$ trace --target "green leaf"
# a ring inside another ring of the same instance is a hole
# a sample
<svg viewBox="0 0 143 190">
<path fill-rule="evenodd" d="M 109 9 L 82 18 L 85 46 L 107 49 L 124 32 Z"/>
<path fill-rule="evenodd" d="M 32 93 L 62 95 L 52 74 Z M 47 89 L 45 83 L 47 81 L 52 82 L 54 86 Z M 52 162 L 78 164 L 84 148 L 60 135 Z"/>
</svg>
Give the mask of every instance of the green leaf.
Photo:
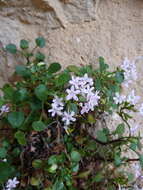
<svg viewBox="0 0 143 190">
<path fill-rule="evenodd" d="M 8 114 L 8 120 L 12 127 L 14 128 L 18 128 L 23 124 L 24 120 L 24 113 L 22 112 L 12 112 Z"/>
<path fill-rule="evenodd" d="M 68 110 L 71 112 L 72 111 L 77 114 L 78 112 L 78 108 L 76 104 L 74 103 L 69 103 L 68 106 Z"/>
<path fill-rule="evenodd" d="M 124 76 L 123 72 L 118 71 L 117 73 L 116 71 L 115 79 L 116 77 L 116 82 L 120 83 L 121 84 L 124 80 Z"/>
<path fill-rule="evenodd" d="M 92 114 L 88 114 L 88 118 L 87 119 L 90 124 L 94 124 L 96 121 L 93 115 Z"/>
<path fill-rule="evenodd" d="M 91 171 L 89 170 L 87 171 L 85 171 L 81 173 L 79 173 L 78 177 L 81 178 L 86 178 L 90 175 Z"/>
<path fill-rule="evenodd" d="M 40 84 L 40 85 L 36 87 L 35 91 L 35 95 L 41 100 L 46 100 L 47 98 L 47 92 L 48 92 L 47 88 L 44 84 Z"/>
<path fill-rule="evenodd" d="M 74 162 L 79 162 L 81 160 L 81 156 L 79 152 L 75 151 L 72 151 L 71 154 L 71 160 Z"/>
<path fill-rule="evenodd" d="M 102 88 L 102 83 L 100 79 L 98 77 L 95 81 L 95 85 L 97 90 L 101 90 Z"/>
<path fill-rule="evenodd" d="M 59 75 L 59 77 L 55 80 L 57 81 L 55 81 L 57 86 L 62 86 L 66 84 L 66 82 L 67 84 L 70 79 L 71 78 L 69 73 L 67 72 L 63 72 L 63 73 Z"/>
<path fill-rule="evenodd" d="M 36 169 L 38 169 L 42 168 L 43 163 L 42 160 L 38 159 L 37 159 L 32 162 L 32 166 Z"/>
<path fill-rule="evenodd" d="M 4 94 L 4 98 L 7 99 L 11 100 L 12 101 L 13 100 L 13 96 L 15 91 L 13 87 L 12 88 L 9 84 L 5 84 L 7 85 L 4 85 L 3 90 Z"/>
<path fill-rule="evenodd" d="M 79 73 L 79 68 L 76 66 L 74 65 L 70 65 L 67 67 L 68 71 L 72 72 L 76 74 Z"/>
<path fill-rule="evenodd" d="M 9 165 L 8 163 L 4 162 L 0 162 L 0 184 L 4 184 L 13 174 L 14 172 L 14 168 Z"/>
<path fill-rule="evenodd" d="M 4 159 L 5 158 L 7 154 L 7 150 L 4 148 L 0 148 L 0 158 Z"/>
<path fill-rule="evenodd" d="M 58 162 L 58 156 L 57 155 L 53 155 L 49 157 L 48 162 L 49 165 L 57 164 Z"/>
<path fill-rule="evenodd" d="M 115 132 L 115 133 L 119 135 L 123 135 L 123 134 L 125 131 L 125 126 L 122 122 L 122 124 L 119 124 L 116 129 Z"/>
<path fill-rule="evenodd" d="M 37 37 L 35 41 L 37 46 L 41 48 L 43 48 L 45 45 L 45 39 L 42 37 L 38 37 L 38 39 Z"/>
<path fill-rule="evenodd" d="M 137 147 L 137 143 L 132 143 L 131 142 L 130 147 L 133 151 L 136 151 Z"/>
<path fill-rule="evenodd" d="M 42 102 L 40 100 L 35 97 L 34 97 L 32 101 L 30 102 L 30 106 L 33 111 L 36 111 L 42 109 Z"/>
<path fill-rule="evenodd" d="M 19 99 L 22 101 L 26 100 L 28 97 L 28 92 L 26 88 L 23 88 L 19 90 L 19 95 L 20 95 Z"/>
<path fill-rule="evenodd" d="M 58 165 L 56 164 L 54 164 L 48 168 L 48 172 L 51 173 L 55 173 L 58 167 Z"/>
<path fill-rule="evenodd" d="M 29 48 L 29 42 L 26 40 L 22 39 L 20 42 L 20 47 L 21 49 L 25 49 Z"/>
<path fill-rule="evenodd" d="M 61 65 L 58 63 L 51 63 L 49 67 L 48 66 L 48 71 L 50 74 L 58 72 L 60 69 L 61 71 Z"/>
<path fill-rule="evenodd" d="M 79 168 L 79 163 L 73 163 L 72 166 L 71 170 L 72 168 L 72 172 L 78 172 Z"/>
<path fill-rule="evenodd" d="M 39 186 L 40 182 L 41 182 L 40 178 L 32 177 L 30 180 L 30 184 L 33 186 Z"/>
<path fill-rule="evenodd" d="M 36 59 L 38 62 L 46 60 L 45 59 L 45 55 L 43 53 L 39 52 L 36 54 Z"/>
<path fill-rule="evenodd" d="M 89 73 L 87 74 L 92 74 L 93 71 L 91 65 L 86 65 L 88 66 L 82 66 L 79 71 L 80 75 L 81 75 L 84 76 L 82 75 Z"/>
<path fill-rule="evenodd" d="M 103 180 L 104 176 L 100 173 L 98 173 L 94 178 L 93 176 L 92 182 L 101 182 Z"/>
<path fill-rule="evenodd" d="M 18 143 L 22 145 L 26 145 L 26 142 L 25 133 L 21 131 L 17 131 L 15 134 L 15 138 L 17 139 Z"/>
<path fill-rule="evenodd" d="M 106 65 L 103 57 L 99 57 L 100 71 L 101 72 L 102 72 L 106 71 L 109 67 L 107 64 Z"/>
<path fill-rule="evenodd" d="M 117 166 L 117 167 L 121 165 L 122 161 L 120 157 L 120 155 L 116 154 L 115 153 L 114 160 L 115 166 Z"/>
<path fill-rule="evenodd" d="M 27 69 L 25 65 L 17 65 L 15 69 L 16 73 L 21 76 L 24 77 L 29 77 L 31 74 L 30 70 Z"/>
<path fill-rule="evenodd" d="M 143 155 L 140 155 L 139 158 L 141 167 L 143 168 Z"/>
<path fill-rule="evenodd" d="M 97 148 L 97 143 L 95 141 L 91 140 L 87 143 L 87 149 L 91 151 L 95 151 Z"/>
<path fill-rule="evenodd" d="M 41 121 L 36 121 L 32 123 L 32 128 L 36 131 L 44 131 L 42 130 L 46 129 L 47 126 Z"/>
<path fill-rule="evenodd" d="M 53 186 L 52 190 L 66 190 L 63 182 L 58 180 L 57 180 Z"/>
<path fill-rule="evenodd" d="M 106 135 L 103 131 L 99 130 L 98 132 L 97 130 L 97 139 L 102 142 L 104 143 L 108 142 L 106 141 L 108 140 Z"/>
<path fill-rule="evenodd" d="M 8 44 L 6 47 L 6 49 L 9 53 L 14 54 L 16 54 L 17 50 L 16 45 L 12 44 Z"/>
</svg>

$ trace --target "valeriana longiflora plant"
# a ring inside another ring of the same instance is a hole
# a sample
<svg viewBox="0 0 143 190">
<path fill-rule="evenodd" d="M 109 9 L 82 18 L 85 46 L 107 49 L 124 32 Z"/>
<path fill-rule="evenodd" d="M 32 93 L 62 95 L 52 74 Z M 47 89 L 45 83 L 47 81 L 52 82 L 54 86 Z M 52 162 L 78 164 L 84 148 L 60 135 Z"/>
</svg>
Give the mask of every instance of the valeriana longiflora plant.
<svg viewBox="0 0 143 190">
<path fill-rule="evenodd" d="M 45 55 L 39 50 L 45 46 L 45 41 L 41 36 L 35 40 L 35 47 L 30 52 L 29 42 L 25 40 L 21 40 L 19 49 L 13 44 L 6 45 L 6 49 L 9 53 L 23 56 L 24 63 L 16 66 L 14 75 L 16 81 L 4 85 L 1 89 L 3 95 L 0 99 L 0 127 L 1 135 L 0 140 L 1 144 L 0 151 L 0 188 L 10 190 L 14 189 L 21 190 L 83 190 L 115 190 L 124 187 L 132 188 L 130 181 L 134 179 L 132 174 L 124 170 L 125 165 L 138 160 L 143 167 L 143 157 L 140 153 L 141 145 L 141 135 L 134 136 L 133 129 L 129 122 L 132 117 L 132 113 L 137 111 L 136 106 L 139 98 L 133 90 L 128 96 L 121 95 L 121 84 L 130 83 L 132 79 L 135 79 L 135 70 L 127 59 L 121 67 L 112 72 L 108 71 L 109 67 L 101 56 L 99 59 L 99 66 L 97 70 L 90 65 L 77 66 L 75 65 L 70 65 L 66 68 L 61 70 L 61 65 L 56 62 L 50 64 L 46 63 Z M 116 126 L 114 130 L 104 123 L 100 129 L 96 129 L 99 120 L 104 121 L 104 115 L 111 118 L 114 113 L 121 118 L 121 122 Z M 128 157 L 123 151 L 133 150 L 137 156 L 134 158 Z M 91 129 L 95 129 L 95 134 L 90 133 Z M 138 169 L 138 173 L 138 177 L 142 176 Z M 141 114 L 143 111 L 142 106 L 140 110 Z"/>
</svg>

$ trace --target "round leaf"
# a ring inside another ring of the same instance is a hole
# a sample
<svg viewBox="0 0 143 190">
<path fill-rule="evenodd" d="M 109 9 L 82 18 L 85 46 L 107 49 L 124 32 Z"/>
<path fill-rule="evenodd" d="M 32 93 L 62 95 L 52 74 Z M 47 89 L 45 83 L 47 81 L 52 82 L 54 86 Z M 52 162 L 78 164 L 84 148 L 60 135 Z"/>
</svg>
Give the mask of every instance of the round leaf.
<svg viewBox="0 0 143 190">
<path fill-rule="evenodd" d="M 0 184 L 1 184 L 5 183 L 6 179 L 7 181 L 9 177 L 13 174 L 14 170 L 15 169 L 11 167 L 8 163 L 4 162 L 0 162 Z"/>
<path fill-rule="evenodd" d="M 29 48 L 29 42 L 28 41 L 23 39 L 23 40 L 20 41 L 20 47 L 21 49 L 25 49 Z"/>
<path fill-rule="evenodd" d="M 6 47 L 6 49 L 9 53 L 14 54 L 16 54 L 17 50 L 16 45 L 12 44 L 8 44 Z"/>
<path fill-rule="evenodd" d="M 15 138 L 17 139 L 18 143 L 22 145 L 26 145 L 26 140 L 24 132 L 20 131 L 17 131 L 15 134 Z"/>
<path fill-rule="evenodd" d="M 39 37 L 35 40 L 38 47 L 43 48 L 45 45 L 45 39 L 43 37 Z"/>
<path fill-rule="evenodd" d="M 8 114 L 8 120 L 12 127 L 15 128 L 19 128 L 22 124 L 24 120 L 24 116 L 23 112 L 12 112 Z"/>
<path fill-rule="evenodd" d="M 41 121 L 36 121 L 34 122 L 33 122 L 32 126 L 35 131 L 43 131 L 47 126 Z"/>
<path fill-rule="evenodd" d="M 58 86 L 62 86 L 66 84 L 67 82 L 68 84 L 68 80 L 69 81 L 71 77 L 69 73 L 67 72 L 63 72 L 63 73 L 59 75 L 59 76 L 56 80 L 56 85 Z"/>
<path fill-rule="evenodd" d="M 58 63 L 51 63 L 48 69 L 48 71 L 51 75 L 51 73 L 55 73 L 59 71 L 61 69 L 61 65 Z"/>
<path fill-rule="evenodd" d="M 47 96 L 47 87 L 45 85 L 41 84 L 40 85 L 36 87 L 35 92 L 36 96 L 41 100 L 46 100 Z"/>
<path fill-rule="evenodd" d="M 77 162 L 79 162 L 81 160 L 81 156 L 79 152 L 75 151 L 72 151 L 71 153 L 71 157 L 72 161 Z"/>
<path fill-rule="evenodd" d="M 97 131 L 97 139 L 102 142 L 106 143 L 107 142 L 107 138 L 106 134 L 102 131 L 98 130 L 100 131 Z"/>
</svg>

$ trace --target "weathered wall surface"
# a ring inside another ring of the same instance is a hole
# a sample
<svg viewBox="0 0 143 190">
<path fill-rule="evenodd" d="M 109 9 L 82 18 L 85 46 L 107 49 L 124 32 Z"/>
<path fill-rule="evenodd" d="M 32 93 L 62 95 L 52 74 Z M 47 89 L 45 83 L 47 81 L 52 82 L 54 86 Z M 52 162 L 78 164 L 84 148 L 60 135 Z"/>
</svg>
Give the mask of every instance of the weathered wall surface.
<svg viewBox="0 0 143 190">
<path fill-rule="evenodd" d="M 128 57 L 132 59 L 143 54 L 143 0 L 23 0 L 0 0 L 0 42 L 0 48 L 8 43 L 14 43 L 19 44 L 19 41 L 24 38 L 32 41 L 38 36 L 44 36 L 47 41 L 47 46 L 44 50 L 50 61 L 59 61 L 62 65 L 75 64 L 89 64 L 87 63 L 97 64 L 97 58 L 100 56 L 104 56 L 108 63 L 112 66 L 116 66 L 120 64 L 124 57 Z M 11 57 L 5 58 L 5 53 L 0 49 L 0 84 L 6 81 L 10 73 L 11 69 L 17 62 Z M 142 65 L 142 61 L 137 62 L 141 77 L 142 76 L 143 70 Z M 143 85 L 140 79 L 138 83 L 140 87 L 138 90 L 141 94 Z"/>
<path fill-rule="evenodd" d="M 17 63 L 16 60 L 9 56 L 5 56 L 6 53 L 1 49 L 2 45 L 4 46 L 9 43 L 14 43 L 18 44 L 21 39 L 33 40 L 38 36 L 44 36 L 47 41 L 47 46 L 44 51 L 48 57 L 49 61 L 59 61 L 62 65 L 75 64 L 89 64 L 87 63 L 97 64 L 97 58 L 102 55 L 112 67 L 118 66 L 125 57 L 133 59 L 139 56 L 143 55 L 143 0 L 0 0 L 0 41 L 3 43 L 0 43 L 0 85 L 7 81 L 12 67 Z M 139 78 L 134 87 L 140 95 L 142 95 L 143 89 L 142 77 L 143 73 L 143 66 L 142 68 L 143 61 L 138 61 L 137 65 L 139 73 Z M 142 121 L 140 117 L 136 116 L 139 125 L 141 125 Z"/>
<path fill-rule="evenodd" d="M 111 65 L 118 65 L 125 56 L 132 58 L 142 54 L 143 50 L 143 1 L 141 0 L 67 0 L 26 0 L 22 1 L 16 0 L 0 0 L 0 39 L 4 45 L 11 42 L 18 43 L 23 38 L 31 40 L 40 35 L 44 36 L 47 40 L 47 48 L 45 51 L 51 61 L 58 61 L 64 65 L 71 64 L 91 63 L 95 64 L 98 56 L 103 55 Z M 11 65 L 10 61 L 8 65 Z"/>
<path fill-rule="evenodd" d="M 127 56 L 132 59 L 143 54 L 143 1 L 141 0 L 66 0 L 26 0 L 22 1 L 18 0 L 0 0 L 0 41 L 2 42 L 1 47 L 9 43 L 14 43 L 18 44 L 21 39 L 25 39 L 34 40 L 37 36 L 41 35 L 45 37 L 47 41 L 47 46 L 44 50 L 50 61 L 59 61 L 62 65 L 75 64 L 87 64 L 89 63 L 96 64 L 98 56 L 104 56 L 108 63 L 112 66 L 116 66 L 120 64 L 123 58 Z M 12 57 L 4 58 L 5 53 L 1 49 L 0 56 L 0 69 L 1 75 L 0 83 L 6 81 L 12 67 L 16 62 Z M 139 71 L 143 72 L 141 60 L 138 64 Z M 143 86 L 140 81 L 140 86 Z"/>
</svg>

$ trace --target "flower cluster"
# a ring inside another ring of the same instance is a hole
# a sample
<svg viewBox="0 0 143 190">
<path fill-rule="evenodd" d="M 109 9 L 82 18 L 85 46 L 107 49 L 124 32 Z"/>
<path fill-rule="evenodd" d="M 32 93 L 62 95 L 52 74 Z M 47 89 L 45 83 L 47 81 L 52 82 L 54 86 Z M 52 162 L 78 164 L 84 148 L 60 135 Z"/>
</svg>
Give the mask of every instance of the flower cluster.
<svg viewBox="0 0 143 190">
<path fill-rule="evenodd" d="M 17 184 L 19 184 L 19 182 L 15 176 L 13 179 L 9 179 L 6 184 L 6 188 L 3 189 L 6 190 L 14 190 L 12 189 L 16 188 Z"/>
<path fill-rule="evenodd" d="M 81 114 L 88 113 L 89 111 L 93 111 L 96 105 L 97 107 L 98 103 L 98 102 L 100 98 L 99 93 L 98 91 L 95 91 L 93 84 L 94 84 L 93 79 L 87 76 L 89 75 L 86 74 L 82 77 L 76 77 L 72 76 L 72 80 L 69 81 L 71 88 L 66 90 L 68 94 L 66 98 L 68 100 L 72 100 L 78 101 L 79 99 L 78 95 L 79 96 L 82 96 L 85 100 L 85 102 L 83 103 L 79 103 L 79 104 L 81 107 Z"/>
<path fill-rule="evenodd" d="M 62 116 L 62 121 L 66 122 L 65 123 L 65 125 L 68 125 L 72 122 L 70 121 L 74 121 L 76 120 L 73 116 L 76 114 L 73 112 L 70 113 L 65 111 L 63 112 L 64 107 L 64 103 L 62 101 L 63 99 L 56 96 L 53 100 L 53 103 L 51 105 L 52 109 L 48 110 L 49 113 L 50 111 L 53 118 L 55 115 Z"/>
<path fill-rule="evenodd" d="M 93 85 L 94 83 L 92 78 L 88 77 L 88 75 L 86 74 L 82 77 L 78 77 L 72 76 L 72 78 L 69 82 L 70 87 L 67 89 L 66 90 L 67 95 L 66 96 L 66 101 L 72 100 L 77 102 L 81 109 L 80 113 L 82 114 L 87 113 L 90 111 L 93 111 L 98 104 L 99 98 L 100 100 L 99 92 L 97 91 L 95 91 L 95 89 Z M 62 116 L 62 120 L 65 124 L 66 126 L 69 125 L 71 124 L 69 123 L 76 121 L 75 114 L 72 110 L 72 112 L 69 112 L 63 111 L 64 107 L 63 99 L 56 96 L 53 100 L 53 101 L 51 105 L 52 108 L 47 112 L 51 112 L 52 117 L 56 116 L 54 115 Z M 81 96 L 84 100 L 84 102 L 80 102 L 80 100 Z"/>
<path fill-rule="evenodd" d="M 125 70 L 124 71 L 124 77 L 125 81 L 124 79 L 124 84 L 127 88 L 129 85 L 130 84 L 134 81 L 137 80 L 137 70 L 134 62 L 132 62 L 126 58 L 125 57 L 125 61 L 124 59 L 122 66 L 121 64 L 121 69 Z"/>
<path fill-rule="evenodd" d="M 139 102 L 140 98 L 140 96 L 136 96 L 135 93 L 135 92 L 133 89 L 130 94 L 128 96 L 122 95 L 118 93 L 115 94 L 115 98 L 114 96 L 113 99 L 116 105 L 117 104 L 122 104 L 123 102 L 127 102 L 133 105 L 135 105 Z"/>
</svg>

